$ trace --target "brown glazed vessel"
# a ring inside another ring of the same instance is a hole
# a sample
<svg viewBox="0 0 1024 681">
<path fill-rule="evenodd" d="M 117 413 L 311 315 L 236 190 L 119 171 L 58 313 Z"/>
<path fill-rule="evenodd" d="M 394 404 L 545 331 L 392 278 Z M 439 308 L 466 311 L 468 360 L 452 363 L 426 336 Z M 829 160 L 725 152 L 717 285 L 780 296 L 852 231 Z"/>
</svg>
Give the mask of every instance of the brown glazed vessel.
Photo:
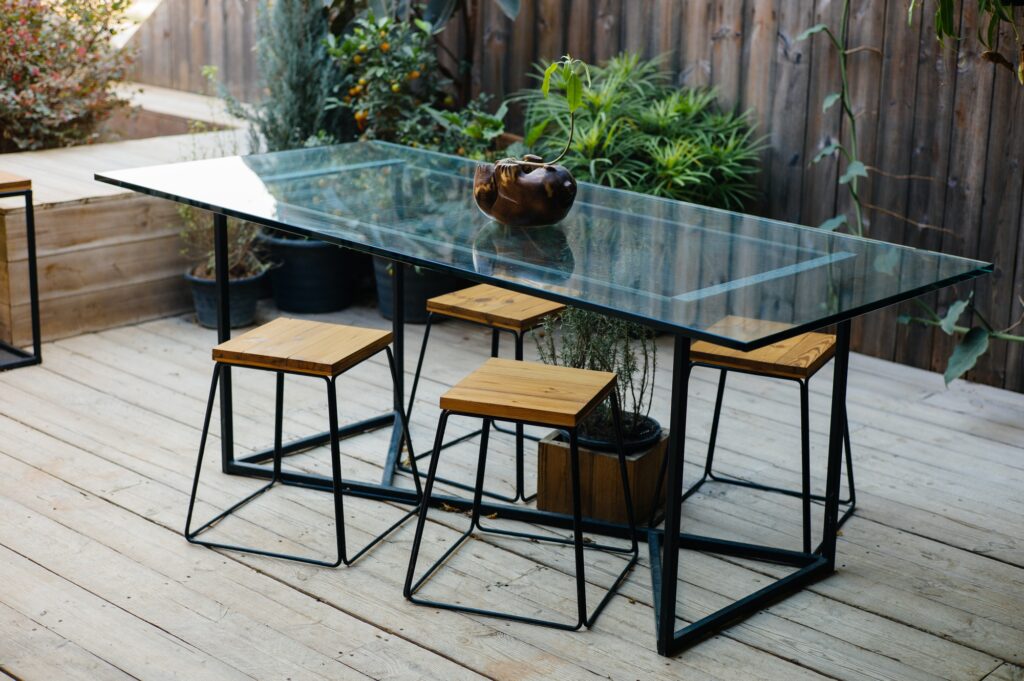
<svg viewBox="0 0 1024 681">
<path fill-rule="evenodd" d="M 567 215 L 573 204 L 577 191 L 577 185 L 571 173 L 564 166 L 542 164 L 539 157 L 526 155 L 523 163 L 516 159 L 504 159 L 492 164 L 482 164 L 476 167 L 474 182 L 474 197 L 480 210 L 501 224 L 522 227 L 533 227 L 551 225 L 560 221 Z"/>
</svg>

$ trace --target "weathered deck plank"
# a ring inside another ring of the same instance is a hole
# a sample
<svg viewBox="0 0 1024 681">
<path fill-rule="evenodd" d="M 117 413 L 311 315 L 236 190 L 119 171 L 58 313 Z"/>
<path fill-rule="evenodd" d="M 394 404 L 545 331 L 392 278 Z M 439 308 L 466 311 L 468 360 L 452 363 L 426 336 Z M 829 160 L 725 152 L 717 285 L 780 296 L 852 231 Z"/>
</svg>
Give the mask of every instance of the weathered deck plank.
<svg viewBox="0 0 1024 681">
<path fill-rule="evenodd" d="M 249 678 L 268 673 L 295 678 L 670 678 L 1015 679 L 1024 660 L 1024 508 L 1018 492 L 1024 482 L 1024 431 L 1013 413 L 1024 414 L 1024 396 L 964 384 L 943 392 L 938 376 L 855 356 L 849 398 L 862 511 L 842 533 L 838 574 L 671 661 L 654 655 L 649 575 L 644 560 L 593 631 L 567 634 L 412 606 L 400 597 L 411 526 L 351 569 L 328 570 L 190 547 L 180 536 L 209 374 L 213 333 L 176 317 L 50 343 L 44 366 L 0 375 L 0 512 L 19 521 L 0 526 L 0 544 L 11 579 L 0 581 L 0 628 L 15 635 L 0 640 L 0 669 L 23 679 L 47 678 L 47 666 L 24 652 L 58 650 L 69 665 L 89 665 L 92 677 L 180 677 Z M 495 607 L 570 613 L 572 560 L 558 547 L 487 539 L 458 554 L 430 588 L 460 592 Z M 722 470 L 790 484 L 798 480 L 796 401 L 783 384 L 730 378 L 720 446 Z M 684 521 L 692 530 L 797 546 L 799 512 L 792 501 L 716 485 L 684 506 Z M 327 496 L 282 489 L 217 530 L 241 541 L 270 542 L 299 551 L 331 553 L 331 512 Z M 421 448 L 436 424 L 436 396 L 488 354 L 487 334 L 456 322 L 437 326 L 412 427 Z M 756 587 L 778 571 L 771 567 L 685 552 L 680 617 L 689 621 Z M 272 384 L 254 371 L 235 373 L 236 442 L 241 450 L 263 447 L 272 434 Z M 299 436 L 324 427 L 325 396 L 316 382 L 288 379 L 285 436 Z M 343 379 L 361 400 L 343 407 L 342 422 L 387 409 L 390 399 L 384 366 L 371 361 Z M 693 381 L 687 477 L 693 480 L 703 455 L 717 376 L 697 371 Z M 379 476 L 384 432 L 344 442 L 346 476 L 368 479 Z M 399 516 L 394 506 L 346 501 L 352 543 L 364 540 Z M 252 488 L 253 482 L 220 475 L 211 455 L 202 490 L 201 516 Z M 819 463 L 824 447 L 830 371 L 812 381 L 812 442 Z M 438 512 L 428 531 L 435 552 L 454 538 L 465 517 Z M 493 475 L 498 484 L 510 484 L 512 473 L 509 438 L 494 438 Z M 594 595 L 609 580 L 621 558 L 595 555 L 587 562 Z M 138 641 L 131 652 L 109 647 L 95 631 L 103 626 Z M 335 316 L 349 323 L 386 326 L 374 311 L 356 308 Z M 457 478 L 472 475 L 470 458 L 454 450 L 444 463 Z M 297 467 L 325 472 L 323 449 L 289 459 Z M 668 394 L 659 386 L 654 415 L 664 418 Z M 410 361 L 419 345 L 415 326 L 406 342 Z M 64 601 L 77 604 L 75 618 L 61 618 Z M 172 654 L 177 667 L 147 667 Z M 664 361 L 658 379 L 667 386 Z"/>
</svg>

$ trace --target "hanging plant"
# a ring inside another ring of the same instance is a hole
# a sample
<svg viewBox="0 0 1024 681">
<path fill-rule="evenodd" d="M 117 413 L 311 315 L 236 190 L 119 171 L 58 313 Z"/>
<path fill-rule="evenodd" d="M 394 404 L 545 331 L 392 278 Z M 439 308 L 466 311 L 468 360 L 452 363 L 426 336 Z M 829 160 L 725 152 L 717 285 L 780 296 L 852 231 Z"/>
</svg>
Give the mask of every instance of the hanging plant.
<svg viewBox="0 0 1024 681">
<path fill-rule="evenodd" d="M 1005 67 L 1013 73 L 1020 84 L 1024 85 L 1024 41 L 1021 36 L 1024 31 L 1024 22 L 1016 16 L 1013 7 L 1024 4 L 1019 0 L 977 0 L 980 21 L 977 28 L 978 40 L 985 49 L 981 56 L 983 60 Z M 938 0 L 934 17 L 934 27 L 937 37 L 941 41 L 948 37 L 958 41 L 960 36 L 957 30 L 956 21 L 959 10 L 957 3 L 953 0 Z M 1014 49 L 1006 54 L 997 49 L 999 30 L 1005 23 L 1010 29 L 1014 39 Z M 915 8 L 920 4 L 922 0 L 910 0 L 907 19 L 912 22 Z"/>
</svg>

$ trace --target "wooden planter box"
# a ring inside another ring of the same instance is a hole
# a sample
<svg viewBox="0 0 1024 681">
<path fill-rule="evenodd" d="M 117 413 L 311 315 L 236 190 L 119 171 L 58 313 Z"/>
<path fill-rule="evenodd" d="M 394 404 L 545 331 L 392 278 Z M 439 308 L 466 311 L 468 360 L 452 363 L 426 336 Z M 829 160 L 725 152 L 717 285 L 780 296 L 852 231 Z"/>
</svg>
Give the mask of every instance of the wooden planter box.
<svg viewBox="0 0 1024 681">
<path fill-rule="evenodd" d="M 582 512 L 584 516 L 612 522 L 627 522 L 617 456 L 612 453 L 600 452 L 580 447 L 580 461 Z M 552 432 L 538 443 L 537 509 L 566 514 L 572 514 L 571 470 L 568 442 L 561 439 L 561 432 Z M 655 503 L 660 510 L 664 504 L 664 485 L 655 496 L 654 489 L 662 459 L 667 446 L 668 431 L 664 430 L 658 443 L 650 450 L 627 456 L 627 470 L 629 485 L 638 524 L 646 521 L 654 509 Z"/>
</svg>

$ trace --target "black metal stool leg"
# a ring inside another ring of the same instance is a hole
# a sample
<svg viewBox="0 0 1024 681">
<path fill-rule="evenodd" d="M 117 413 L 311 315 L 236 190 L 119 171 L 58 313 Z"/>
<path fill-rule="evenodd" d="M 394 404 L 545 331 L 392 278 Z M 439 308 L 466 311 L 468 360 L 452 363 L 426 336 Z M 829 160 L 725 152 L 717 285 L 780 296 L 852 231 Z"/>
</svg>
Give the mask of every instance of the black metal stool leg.
<svg viewBox="0 0 1024 681">
<path fill-rule="evenodd" d="M 331 566 L 335 567 L 343 563 L 350 564 L 347 555 L 343 501 L 343 493 L 340 460 L 340 444 L 338 436 L 338 424 L 336 382 L 334 378 L 326 378 L 328 400 L 330 444 L 333 490 L 332 491 L 335 520 L 335 528 L 337 548 L 337 559 Z"/>
<path fill-rule="evenodd" d="M 213 372 L 212 379 L 200 442 L 195 473 L 189 503 L 184 533 L 185 537 L 190 541 L 194 535 L 191 531 L 191 525 L 201 471 L 216 392 L 220 374 L 220 364 L 215 364 Z"/>
<path fill-rule="evenodd" d="M 426 522 L 441 449 L 440 444 L 442 443 L 450 412 L 442 411 L 435 437 L 434 446 L 429 464 L 421 502 L 418 508 L 418 518 L 412 546 L 410 553 L 409 563 L 403 590 L 404 597 L 414 602 L 420 602 L 413 595 L 441 564 L 470 534 L 472 527 L 455 542 L 449 548 L 440 559 L 436 562 L 413 584 L 413 579 L 421 545 L 422 537 Z"/>
<path fill-rule="evenodd" d="M 281 371 L 276 373 L 275 419 L 274 436 L 273 471 L 272 482 L 279 482 L 281 479 L 281 472 L 283 453 L 282 437 L 283 431 L 283 409 L 284 375 Z"/>
<path fill-rule="evenodd" d="M 715 480 L 719 479 L 713 473 L 713 464 L 719 426 L 727 374 L 727 369 L 720 369 L 720 377 L 718 385 L 712 425 L 709 438 L 709 443 L 704 472 L 701 482 L 706 478 Z"/>
<path fill-rule="evenodd" d="M 799 381 L 800 389 L 801 431 L 801 489 L 803 540 L 803 551 L 808 554 L 811 550 L 811 486 L 810 463 L 810 435 L 808 381 Z"/>
<path fill-rule="evenodd" d="M 479 527 L 480 514 L 485 476 L 489 434 L 492 420 L 486 417 L 483 421 L 480 443 L 476 477 L 476 483 L 471 514 L 471 519 L 470 530 Z"/>
<path fill-rule="evenodd" d="M 569 431 L 570 460 L 571 464 L 571 481 L 573 500 L 573 544 L 575 560 L 578 618 L 576 628 L 581 627 L 586 621 L 586 590 L 583 535 L 582 530 L 582 513 L 579 452 L 577 429 L 572 427 Z"/>
</svg>

